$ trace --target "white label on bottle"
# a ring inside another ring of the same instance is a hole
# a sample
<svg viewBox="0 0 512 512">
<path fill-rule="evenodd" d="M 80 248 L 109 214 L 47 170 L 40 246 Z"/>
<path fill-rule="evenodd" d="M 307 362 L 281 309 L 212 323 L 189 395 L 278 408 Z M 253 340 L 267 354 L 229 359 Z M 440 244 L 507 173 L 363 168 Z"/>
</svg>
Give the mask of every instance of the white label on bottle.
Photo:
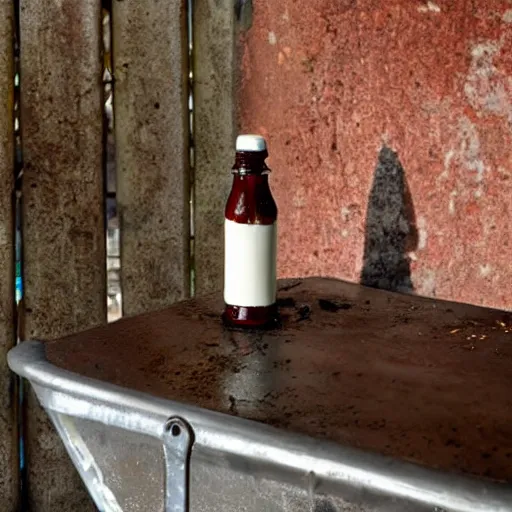
<svg viewBox="0 0 512 512">
<path fill-rule="evenodd" d="M 276 264 L 277 222 L 271 225 L 251 224 L 242 224 L 225 219 L 225 254 L 224 277 L 224 301 L 229 305 L 249 307 L 262 307 L 272 305 L 276 300 Z"/>
</svg>

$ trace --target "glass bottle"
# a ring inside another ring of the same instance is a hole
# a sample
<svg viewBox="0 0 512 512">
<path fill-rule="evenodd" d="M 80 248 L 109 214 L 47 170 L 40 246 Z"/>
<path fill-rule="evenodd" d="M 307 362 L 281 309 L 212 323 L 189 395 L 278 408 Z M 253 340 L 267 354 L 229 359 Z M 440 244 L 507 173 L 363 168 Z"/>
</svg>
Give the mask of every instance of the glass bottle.
<svg viewBox="0 0 512 512">
<path fill-rule="evenodd" d="M 277 318 L 276 289 L 277 223 L 277 207 L 269 188 L 268 175 L 270 171 L 265 162 L 268 155 L 265 139 L 258 135 L 240 135 L 236 142 L 236 156 L 233 168 L 233 184 L 225 209 L 225 241 L 224 296 L 225 306 L 224 319 L 228 324 L 246 327 L 271 327 Z"/>
</svg>

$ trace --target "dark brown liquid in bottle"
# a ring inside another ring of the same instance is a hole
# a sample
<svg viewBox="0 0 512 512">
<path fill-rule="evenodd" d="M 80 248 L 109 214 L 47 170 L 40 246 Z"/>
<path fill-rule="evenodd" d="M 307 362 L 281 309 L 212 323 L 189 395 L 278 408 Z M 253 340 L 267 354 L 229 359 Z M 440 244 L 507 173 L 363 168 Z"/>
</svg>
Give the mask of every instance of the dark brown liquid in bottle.
<svg viewBox="0 0 512 512">
<path fill-rule="evenodd" d="M 225 208 L 225 219 L 243 224 L 251 224 L 272 225 L 277 221 L 277 207 L 271 193 L 268 181 L 268 174 L 269 170 L 265 163 L 266 151 L 259 152 L 237 152 L 235 164 L 232 169 L 234 175 L 232 189 Z M 246 327 L 271 327 L 277 319 L 277 303 L 266 306 L 258 307 L 250 307 L 230 304 L 226 304 L 224 315 L 224 319 L 228 324 Z"/>
</svg>

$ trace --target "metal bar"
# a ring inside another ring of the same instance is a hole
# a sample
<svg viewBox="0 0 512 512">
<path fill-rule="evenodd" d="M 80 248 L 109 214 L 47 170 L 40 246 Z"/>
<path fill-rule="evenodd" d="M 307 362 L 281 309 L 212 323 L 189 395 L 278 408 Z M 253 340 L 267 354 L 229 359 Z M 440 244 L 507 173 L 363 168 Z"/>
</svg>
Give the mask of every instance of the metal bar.
<svg viewBox="0 0 512 512">
<path fill-rule="evenodd" d="M 164 440 L 164 450 L 166 466 L 166 481 L 165 508 L 166 512 L 188 512 L 189 496 L 188 480 L 189 468 L 189 460 L 193 439 L 193 433 L 189 425 L 182 418 L 176 417 L 171 417 L 166 423 L 163 436 Z"/>
<path fill-rule="evenodd" d="M 101 3 L 94 0 L 37 2 L 21 0 L 20 6 L 22 114 L 22 135 L 24 155 L 23 214 L 25 295 L 24 330 L 27 336 L 49 340 L 106 322 L 105 245 L 103 191 L 103 97 L 101 41 Z M 26 407 L 26 436 L 28 508 L 37 512 L 93 510 L 93 506 L 46 414 L 40 408 L 32 393 L 28 393 Z"/>
</svg>

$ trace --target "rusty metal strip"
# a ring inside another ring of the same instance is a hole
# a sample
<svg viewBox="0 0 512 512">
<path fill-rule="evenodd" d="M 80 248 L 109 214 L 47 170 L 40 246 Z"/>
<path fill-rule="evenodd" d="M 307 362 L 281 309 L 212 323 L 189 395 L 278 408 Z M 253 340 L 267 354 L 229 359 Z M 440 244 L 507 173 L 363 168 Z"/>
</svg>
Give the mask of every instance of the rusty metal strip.
<svg viewBox="0 0 512 512">
<path fill-rule="evenodd" d="M 113 2 L 113 55 L 115 86 L 114 96 L 118 210 L 121 224 L 121 272 L 124 314 L 130 315 L 162 308 L 189 295 L 189 184 L 187 82 L 187 58 L 186 2 L 175 0 L 157 3 L 151 0 L 139 0 L 135 2 Z"/>
<path fill-rule="evenodd" d="M 46 340 L 85 329 L 106 322 L 105 244 L 103 204 L 103 107 L 101 37 L 101 2 L 94 0 L 37 2 L 21 0 L 20 13 L 21 46 L 22 132 L 24 155 L 23 210 L 25 296 L 24 332 L 28 338 Z M 28 508 L 39 512 L 95 510 L 57 435 L 33 394 L 29 393 L 26 406 L 27 423 L 26 436 Z"/>
<path fill-rule="evenodd" d="M 14 124 L 13 119 L 14 103 L 13 20 L 13 4 L 11 0 L 0 0 L 0 510 L 11 511 L 17 510 L 19 495 L 19 457 L 18 452 L 16 410 L 17 399 L 14 378 L 7 367 L 6 353 L 15 344 L 14 261 L 15 256 L 14 245 Z"/>
</svg>

